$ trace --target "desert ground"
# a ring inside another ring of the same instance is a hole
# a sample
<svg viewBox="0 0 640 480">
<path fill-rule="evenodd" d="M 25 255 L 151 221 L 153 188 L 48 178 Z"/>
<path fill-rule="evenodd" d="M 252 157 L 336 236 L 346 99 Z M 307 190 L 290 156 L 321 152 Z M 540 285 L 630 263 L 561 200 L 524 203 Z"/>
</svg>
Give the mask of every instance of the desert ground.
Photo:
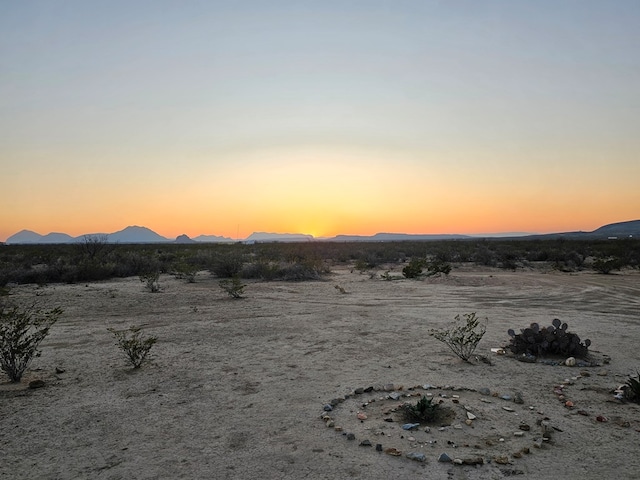
<svg viewBox="0 0 640 480">
<path fill-rule="evenodd" d="M 564 273 L 542 268 L 516 272 L 456 265 L 448 277 L 388 281 L 339 266 L 323 281 L 287 282 L 248 281 L 244 299 L 230 299 L 210 274 L 201 271 L 193 284 L 163 274 L 158 294 L 149 292 L 137 277 L 85 284 L 20 285 L 12 289 L 10 300 L 64 309 L 20 384 L 13 384 L 0 375 L 0 477 L 8 479 L 447 479 L 573 479 L 640 478 L 640 405 L 616 400 L 612 392 L 640 368 L 640 271 L 603 275 L 590 272 Z M 592 365 L 572 366 L 520 362 L 512 355 L 499 355 L 490 350 L 508 345 L 507 329 L 521 330 L 534 321 L 547 326 L 556 317 L 568 323 L 570 331 L 591 340 Z M 473 312 L 486 321 L 487 330 L 476 351 L 491 361 L 463 362 L 428 332 L 449 326 L 456 315 Z M 417 395 L 430 395 L 454 413 L 451 421 L 405 430 L 397 406 L 404 401 L 416 402 Z M 150 358 L 140 369 L 132 370 L 107 328 L 125 328 L 141 324 L 144 334 L 158 336 Z M 469 465 L 438 461 L 442 454 L 470 463 L 481 457 L 483 464 Z M 407 458 L 407 453 L 424 454 L 425 462 Z M 35 378 L 45 381 L 42 388 L 28 388 Z M 332 411 L 323 408 L 334 399 Z"/>
</svg>

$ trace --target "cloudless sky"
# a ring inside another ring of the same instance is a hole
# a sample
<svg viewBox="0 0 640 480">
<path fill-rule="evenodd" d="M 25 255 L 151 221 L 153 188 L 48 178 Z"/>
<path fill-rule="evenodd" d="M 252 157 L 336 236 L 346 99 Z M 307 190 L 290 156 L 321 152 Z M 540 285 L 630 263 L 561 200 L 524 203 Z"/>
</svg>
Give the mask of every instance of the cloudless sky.
<svg viewBox="0 0 640 480">
<path fill-rule="evenodd" d="M 211 234 L 244 238 L 254 231 L 308 233 L 317 236 L 387 232 L 425 233 L 548 232 L 594 229 L 607 223 L 640 218 L 640 2 L 636 0 L 423 0 L 119 1 L 0 1 L 0 241 L 23 229 L 74 234 L 117 231 L 129 225 L 144 225 L 165 236 Z"/>
</svg>

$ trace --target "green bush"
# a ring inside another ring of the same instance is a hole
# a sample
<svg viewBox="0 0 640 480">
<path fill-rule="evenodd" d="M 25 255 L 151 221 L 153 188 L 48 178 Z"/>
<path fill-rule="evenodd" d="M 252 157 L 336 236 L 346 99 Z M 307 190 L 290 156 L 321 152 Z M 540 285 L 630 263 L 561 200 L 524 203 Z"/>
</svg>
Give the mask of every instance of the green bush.
<svg viewBox="0 0 640 480">
<path fill-rule="evenodd" d="M 160 287 L 159 282 L 160 273 L 156 271 L 152 272 L 148 272 L 140 275 L 139 279 L 143 283 L 145 283 L 145 287 L 152 293 L 156 293 L 160 291 Z"/>
<path fill-rule="evenodd" d="M 440 405 L 439 403 L 433 403 L 433 397 L 422 396 L 416 404 L 407 403 L 403 404 L 403 409 L 407 420 L 412 421 L 419 421 L 430 422 L 436 419 Z"/>
<path fill-rule="evenodd" d="M 0 305 L 0 367 L 9 377 L 12 382 L 19 382 L 34 357 L 40 356 L 39 345 L 49 333 L 49 329 L 58 319 L 63 312 L 59 307 L 48 311 L 44 311 L 34 306 L 26 307 Z"/>
<path fill-rule="evenodd" d="M 238 276 L 235 276 L 230 279 L 225 279 L 220 281 L 219 284 L 220 288 L 224 290 L 229 296 L 235 299 L 242 298 L 246 285 L 243 284 Z"/>
<path fill-rule="evenodd" d="M 434 330 L 431 333 L 436 339 L 444 343 L 461 359 L 468 362 L 470 358 L 486 331 L 486 326 L 480 324 L 475 312 L 463 315 L 465 321 L 461 320 L 460 314 L 455 316 L 455 324 L 448 328 L 440 331 Z"/>
<path fill-rule="evenodd" d="M 402 269 L 402 273 L 405 278 L 412 279 L 420 277 L 422 274 L 423 269 L 426 265 L 426 260 L 423 258 L 412 258 L 407 266 Z"/>
<path fill-rule="evenodd" d="M 112 333 L 116 339 L 118 347 L 124 352 L 134 369 L 139 368 L 148 355 L 151 348 L 158 341 L 156 336 L 143 337 L 140 332 L 141 328 L 137 326 L 131 326 L 130 328 L 122 330 L 117 330 L 110 328 L 107 330 Z"/>
</svg>

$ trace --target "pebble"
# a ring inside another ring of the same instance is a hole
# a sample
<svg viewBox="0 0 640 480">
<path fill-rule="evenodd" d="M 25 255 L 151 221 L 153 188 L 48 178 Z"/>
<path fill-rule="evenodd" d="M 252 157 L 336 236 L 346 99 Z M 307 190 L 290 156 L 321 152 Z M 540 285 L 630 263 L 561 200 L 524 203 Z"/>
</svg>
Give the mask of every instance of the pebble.
<svg viewBox="0 0 640 480">
<path fill-rule="evenodd" d="M 496 463 L 504 465 L 509 463 L 509 458 L 506 456 L 498 456 L 493 458 Z"/>
<path fill-rule="evenodd" d="M 500 398 L 506 401 L 510 401 L 512 400 L 512 396 L 508 394 L 503 394 L 505 395 L 501 395 Z"/>
<path fill-rule="evenodd" d="M 387 384 L 383 386 L 383 390 L 386 391 L 391 391 L 395 390 L 394 384 Z"/>
<path fill-rule="evenodd" d="M 453 463 L 457 465 L 461 465 L 463 464 L 463 460 L 459 458 L 455 458 L 453 461 Z"/>
<path fill-rule="evenodd" d="M 429 384 L 425 384 L 421 387 L 425 390 L 428 390 L 432 388 L 435 388 L 431 385 Z"/>
<path fill-rule="evenodd" d="M 503 405 L 503 410 L 510 412 L 514 412 L 514 409 L 510 407 L 504 406 Z"/>
<path fill-rule="evenodd" d="M 412 460 L 420 462 L 426 462 L 426 456 L 424 453 L 418 452 L 410 452 L 406 454 L 406 457 Z"/>
<path fill-rule="evenodd" d="M 356 438 L 354 433 L 347 433 L 346 436 L 347 440 L 355 440 L 355 438 Z"/>
<path fill-rule="evenodd" d="M 354 390 L 354 394 L 360 394 L 364 393 L 364 388 L 360 387 Z"/>
<path fill-rule="evenodd" d="M 468 420 L 473 420 L 477 418 L 477 416 L 472 413 L 468 411 L 466 413 Z"/>
<path fill-rule="evenodd" d="M 389 398 L 393 400 L 398 400 L 400 398 L 400 394 L 397 393 L 397 392 L 393 392 L 389 394 Z"/>
<path fill-rule="evenodd" d="M 576 365 L 576 361 L 575 357 L 570 357 L 565 360 L 565 365 L 571 367 L 575 366 Z"/>
<path fill-rule="evenodd" d="M 514 431 L 514 436 L 519 437 L 520 437 L 524 436 L 524 432 L 522 431 L 516 431 L 515 433 Z"/>
<path fill-rule="evenodd" d="M 450 457 L 445 453 L 443 453 L 439 456 L 438 461 L 438 462 L 449 463 L 453 462 L 452 461 L 451 457 Z"/>
<path fill-rule="evenodd" d="M 371 447 L 372 445 L 371 441 L 367 439 L 364 440 L 360 442 L 360 446 L 362 446 Z"/>
<path fill-rule="evenodd" d="M 485 387 L 486 388 L 481 388 L 477 391 L 481 394 L 484 395 L 491 395 L 491 391 L 490 389 Z"/>
<path fill-rule="evenodd" d="M 530 431 L 530 427 L 531 428 L 528 424 L 523 423 L 519 425 L 520 430 L 526 431 Z"/>
<path fill-rule="evenodd" d="M 402 427 L 403 430 L 411 430 L 415 429 L 421 425 L 418 423 L 406 423 L 408 424 L 403 424 Z"/>
<path fill-rule="evenodd" d="M 390 447 L 386 449 L 385 448 L 384 452 L 390 455 L 395 456 L 401 456 L 402 454 L 402 452 L 394 447 Z"/>
<path fill-rule="evenodd" d="M 524 403 L 523 396 L 521 392 L 516 392 L 514 395 L 514 400 L 513 398 L 514 403 L 518 404 L 522 404 Z"/>
<path fill-rule="evenodd" d="M 361 412 L 357 413 L 357 418 L 360 420 L 366 420 L 368 418 L 366 414 Z"/>
<path fill-rule="evenodd" d="M 329 404 L 325 404 L 327 405 L 324 405 L 323 410 L 327 412 L 329 412 L 333 410 L 333 406 Z"/>
<path fill-rule="evenodd" d="M 378 444 L 380 443 L 376 444 L 376 451 L 380 452 L 384 451 L 383 450 L 382 444 Z"/>
<path fill-rule="evenodd" d="M 34 389 L 41 388 L 45 386 L 45 382 L 44 381 L 40 379 L 36 379 L 29 382 L 28 387 L 30 389 Z"/>
</svg>

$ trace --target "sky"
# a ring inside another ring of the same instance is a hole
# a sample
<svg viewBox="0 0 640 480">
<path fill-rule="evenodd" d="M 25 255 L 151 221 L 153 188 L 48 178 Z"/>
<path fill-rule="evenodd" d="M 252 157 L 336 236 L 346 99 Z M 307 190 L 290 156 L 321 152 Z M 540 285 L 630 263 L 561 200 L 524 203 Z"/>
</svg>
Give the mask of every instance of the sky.
<svg viewBox="0 0 640 480">
<path fill-rule="evenodd" d="M 19 1 L 0 0 L 0 242 L 23 229 L 74 235 L 115 232 L 129 225 L 145 226 L 165 236 L 210 234 L 242 239 L 254 232 L 372 235 L 378 232 L 463 233 L 591 231 L 607 223 L 640 219 L 640 8 L 638 0 L 343 0 L 143 1 L 139 0 Z"/>
</svg>

